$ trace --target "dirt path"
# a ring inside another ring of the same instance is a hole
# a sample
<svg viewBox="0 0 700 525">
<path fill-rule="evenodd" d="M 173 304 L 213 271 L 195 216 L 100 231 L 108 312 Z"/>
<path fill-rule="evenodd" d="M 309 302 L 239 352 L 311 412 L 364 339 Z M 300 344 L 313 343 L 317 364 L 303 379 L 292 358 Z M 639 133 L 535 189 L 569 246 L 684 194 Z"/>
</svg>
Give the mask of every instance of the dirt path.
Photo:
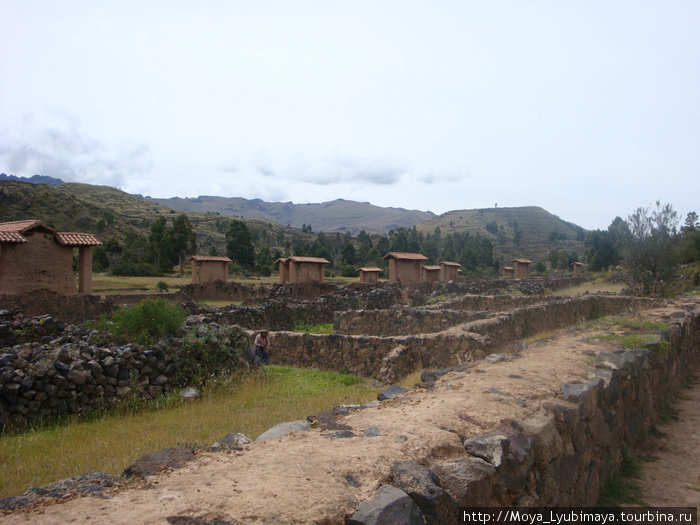
<svg viewBox="0 0 700 525">
<path fill-rule="evenodd" d="M 656 427 L 667 436 L 651 438 L 644 451 L 655 459 L 649 462 L 644 462 L 642 478 L 639 483 L 642 488 L 642 496 L 645 502 L 652 506 L 700 507 L 700 382 L 696 378 L 693 384 L 679 392 L 678 403 L 673 405 L 674 412 L 678 419 L 667 424 L 661 424 Z"/>
<path fill-rule="evenodd" d="M 0 517 L 0 523 L 25 524 L 105 523 L 118 524 L 151 523 L 165 524 L 168 516 L 195 516 L 241 523 L 310 523 L 323 517 L 329 523 L 340 523 L 363 501 L 371 497 L 380 485 L 388 481 L 392 464 L 402 460 L 444 459 L 464 455 L 464 448 L 459 437 L 482 435 L 509 419 L 523 419 L 536 413 L 553 399 L 560 399 L 561 382 L 588 381 L 592 354 L 614 350 L 614 343 L 593 338 L 588 331 L 568 328 L 500 362 L 481 363 L 465 372 L 453 372 L 443 377 L 432 391 L 417 389 L 377 407 L 355 412 L 339 421 L 351 428 L 356 437 L 344 438 L 334 437 L 333 432 L 315 429 L 268 441 L 244 446 L 243 450 L 229 453 L 200 453 L 195 461 L 178 470 L 151 478 L 143 485 L 124 489 L 105 499 L 82 497 Z M 680 430 L 680 435 L 694 436 L 695 442 L 688 441 L 680 448 L 695 457 L 680 460 L 681 465 L 697 465 L 698 436 L 696 425 L 694 431 Z M 363 432 L 371 426 L 377 427 L 382 435 L 375 437 L 363 437 Z M 698 483 L 696 469 L 694 477 L 678 474 L 675 479 Z"/>
</svg>

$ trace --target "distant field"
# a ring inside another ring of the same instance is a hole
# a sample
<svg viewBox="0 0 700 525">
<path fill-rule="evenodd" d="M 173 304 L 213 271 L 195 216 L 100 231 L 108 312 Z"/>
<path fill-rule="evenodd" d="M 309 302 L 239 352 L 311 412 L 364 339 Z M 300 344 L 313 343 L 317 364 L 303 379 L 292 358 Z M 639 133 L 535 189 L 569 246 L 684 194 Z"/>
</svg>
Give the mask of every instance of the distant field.
<svg viewBox="0 0 700 525">
<path fill-rule="evenodd" d="M 93 293 L 101 295 L 132 293 L 156 293 L 162 291 L 156 286 L 161 280 L 168 285 L 170 291 L 175 291 L 178 286 L 191 284 L 191 275 L 186 272 L 184 276 L 146 277 L 114 276 L 103 273 L 94 273 L 92 283 Z M 279 277 L 275 275 L 267 277 L 254 276 L 246 277 L 233 275 L 228 280 L 252 286 L 269 286 L 279 282 Z M 358 282 L 358 278 L 340 277 L 327 278 L 325 282 L 340 284 Z"/>
<path fill-rule="evenodd" d="M 612 283 L 606 282 L 607 275 L 602 275 L 590 281 L 568 288 L 561 290 L 561 294 L 574 296 L 583 295 L 587 293 L 591 294 L 602 293 L 614 293 L 619 294 L 627 285 L 623 283 Z"/>
</svg>

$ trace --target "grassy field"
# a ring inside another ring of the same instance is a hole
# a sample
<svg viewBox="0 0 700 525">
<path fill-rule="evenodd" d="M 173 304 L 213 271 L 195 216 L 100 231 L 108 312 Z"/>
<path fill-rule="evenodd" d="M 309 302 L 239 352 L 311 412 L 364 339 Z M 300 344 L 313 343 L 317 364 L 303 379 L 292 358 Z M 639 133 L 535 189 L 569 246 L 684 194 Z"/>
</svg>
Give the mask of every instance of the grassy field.
<svg viewBox="0 0 700 525">
<path fill-rule="evenodd" d="M 104 273 L 94 273 L 92 283 L 93 293 L 101 295 L 132 293 L 156 293 L 160 292 L 157 286 L 158 282 L 163 281 L 168 285 L 170 291 L 175 291 L 178 286 L 191 284 L 191 275 L 187 269 L 182 278 L 176 275 L 160 277 L 142 277 L 114 276 Z M 251 286 L 269 286 L 279 282 L 279 277 L 275 275 L 265 277 L 255 276 L 231 275 L 228 280 Z M 334 277 L 326 279 L 327 282 L 338 284 L 346 284 L 354 282 L 358 282 L 359 278 Z"/>
<path fill-rule="evenodd" d="M 164 402 L 170 408 L 133 410 L 127 407 L 91 420 L 69 419 L 50 427 L 0 437 L 0 497 L 15 495 L 32 486 L 40 486 L 65 478 L 95 471 L 118 475 L 131 463 L 142 455 L 180 444 L 208 446 L 228 433 L 240 432 L 254 439 L 265 430 L 280 422 L 298 419 L 341 403 L 362 403 L 375 399 L 378 391 L 362 379 L 346 374 L 279 366 L 268 366 L 260 373 L 235 381 L 223 381 L 208 387 L 200 400 L 185 403 L 174 396 Z"/>
<path fill-rule="evenodd" d="M 593 280 L 568 288 L 564 289 L 556 293 L 575 296 L 583 295 L 587 293 L 591 294 L 602 293 L 614 293 L 619 294 L 627 285 L 623 283 L 612 283 L 606 282 L 607 274 L 602 274 L 597 276 Z"/>
</svg>

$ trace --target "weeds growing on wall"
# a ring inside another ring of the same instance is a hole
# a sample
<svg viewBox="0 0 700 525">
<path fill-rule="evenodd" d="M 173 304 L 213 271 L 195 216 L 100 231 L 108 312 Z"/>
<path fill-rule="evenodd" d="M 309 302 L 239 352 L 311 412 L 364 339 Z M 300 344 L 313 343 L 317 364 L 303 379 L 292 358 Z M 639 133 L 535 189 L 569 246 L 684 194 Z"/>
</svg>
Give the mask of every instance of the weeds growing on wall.
<svg viewBox="0 0 700 525">
<path fill-rule="evenodd" d="M 149 297 L 134 305 L 118 309 L 111 314 L 103 315 L 93 326 L 102 332 L 108 332 L 112 341 L 119 343 L 135 343 L 143 345 L 151 345 L 167 335 L 175 334 L 179 331 L 186 316 L 186 312 L 184 308 L 163 298 L 155 298 Z"/>
<path fill-rule="evenodd" d="M 635 480 L 641 477 L 641 464 L 638 459 L 630 455 L 627 450 L 623 450 L 623 456 L 620 468 L 609 477 L 604 486 L 598 501 L 598 506 L 607 507 L 615 507 L 622 503 L 630 503 L 642 506 L 647 506 L 646 502 L 642 499 L 640 486 Z"/>
<path fill-rule="evenodd" d="M 184 336 L 177 357 L 178 362 L 177 377 L 177 383 L 181 385 L 187 384 L 200 386 L 206 383 L 207 379 L 223 373 L 230 373 L 246 366 L 245 352 L 250 346 L 249 338 L 242 329 L 236 326 L 214 328 L 197 328 L 189 330 Z"/>
</svg>

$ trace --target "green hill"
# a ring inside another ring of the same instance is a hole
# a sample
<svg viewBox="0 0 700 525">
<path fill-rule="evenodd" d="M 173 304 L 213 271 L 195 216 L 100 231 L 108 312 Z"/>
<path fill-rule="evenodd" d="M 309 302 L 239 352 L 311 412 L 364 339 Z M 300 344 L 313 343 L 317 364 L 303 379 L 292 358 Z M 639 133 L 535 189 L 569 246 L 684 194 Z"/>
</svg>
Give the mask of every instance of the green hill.
<svg viewBox="0 0 700 525">
<path fill-rule="evenodd" d="M 67 183 L 54 187 L 46 185 L 12 181 L 0 181 L 0 221 L 38 219 L 60 231 L 77 231 L 95 233 L 103 242 L 113 237 L 121 243 L 130 243 L 136 238 L 144 239 L 149 236 L 151 224 L 160 216 L 165 216 L 170 221 L 179 213 L 175 210 L 161 205 L 156 202 L 107 186 Z M 216 213 L 187 213 L 197 235 L 200 254 L 207 254 L 213 245 L 220 254 L 225 253 L 225 234 L 230 218 Z M 272 247 L 281 247 L 298 239 L 312 236 L 264 219 L 244 219 L 256 241 Z"/>
<path fill-rule="evenodd" d="M 575 251 L 583 256 L 583 243 L 586 232 L 583 228 L 565 221 L 541 208 L 529 206 L 527 207 L 491 208 L 451 211 L 417 225 L 416 229 L 420 232 L 433 234 L 437 227 L 443 235 L 455 232 L 467 232 L 481 235 L 492 241 L 500 259 L 505 262 L 516 257 L 526 257 L 535 261 L 542 260 L 553 250 Z"/>
</svg>

